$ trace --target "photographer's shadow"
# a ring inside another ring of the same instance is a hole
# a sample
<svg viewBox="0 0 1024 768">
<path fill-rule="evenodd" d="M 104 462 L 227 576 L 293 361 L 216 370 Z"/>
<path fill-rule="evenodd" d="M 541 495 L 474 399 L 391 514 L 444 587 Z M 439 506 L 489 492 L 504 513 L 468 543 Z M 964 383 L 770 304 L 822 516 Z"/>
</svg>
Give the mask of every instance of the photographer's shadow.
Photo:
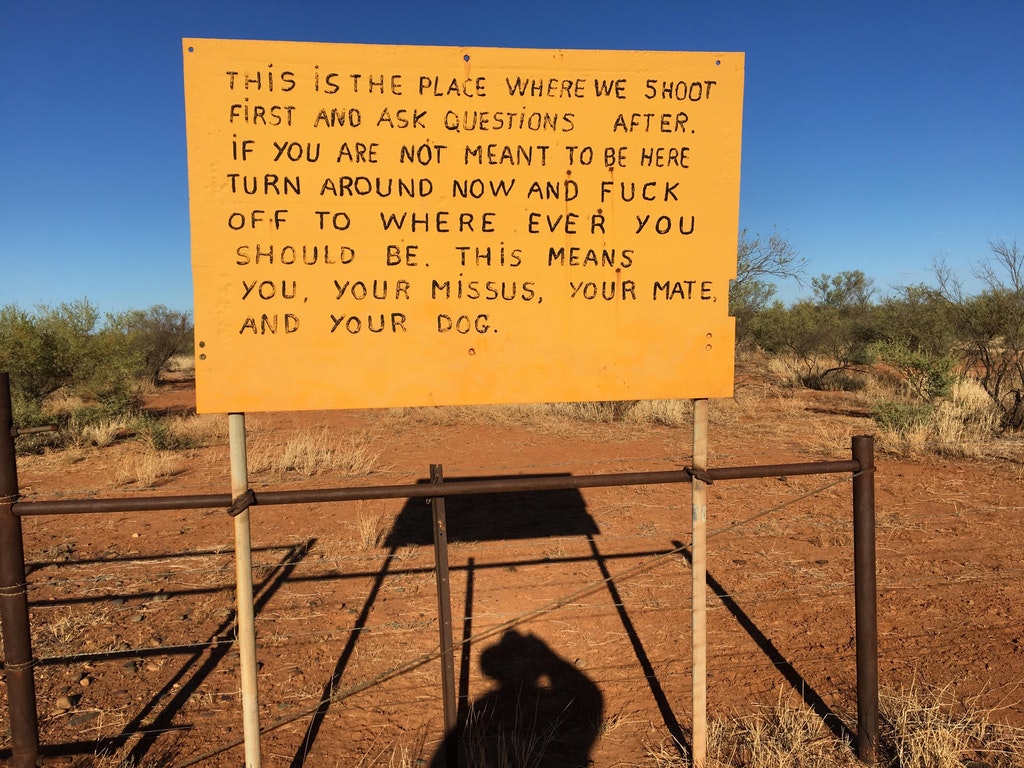
<svg viewBox="0 0 1024 768">
<path fill-rule="evenodd" d="M 453 734 L 449 733 L 431 762 L 432 768 L 486 768 L 490 766 L 535 766 L 539 768 L 585 768 L 590 765 L 590 752 L 595 743 L 603 716 L 603 697 L 597 686 L 573 664 L 556 655 L 546 643 L 533 635 L 524 635 L 509 629 L 498 643 L 484 649 L 480 656 L 481 671 L 498 686 L 473 703 L 460 718 Z"/>
</svg>

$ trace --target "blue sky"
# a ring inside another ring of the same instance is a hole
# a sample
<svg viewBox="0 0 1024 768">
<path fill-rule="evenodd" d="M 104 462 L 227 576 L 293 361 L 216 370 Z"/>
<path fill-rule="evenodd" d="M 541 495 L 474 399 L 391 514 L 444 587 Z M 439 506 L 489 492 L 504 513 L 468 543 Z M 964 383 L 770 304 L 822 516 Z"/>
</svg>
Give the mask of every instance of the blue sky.
<svg viewBox="0 0 1024 768">
<path fill-rule="evenodd" d="M 781 232 L 809 263 L 809 275 L 861 269 L 881 288 L 930 281 L 932 262 L 940 254 L 966 278 L 972 263 L 987 256 L 989 240 L 1024 241 L 1024 1 L 839 2 L 649 1 L 517 2 L 282 2 L 1 0 L 0 5 L 0 71 L 2 78 L 0 221 L 0 306 L 50 304 L 86 297 L 106 312 L 160 304 L 190 310 L 192 301 L 181 38 L 200 37 L 365 43 L 650 50 L 744 51 L 746 64 L 740 222 L 753 233 Z M 781 287 L 786 300 L 801 294 L 796 284 Z"/>
</svg>

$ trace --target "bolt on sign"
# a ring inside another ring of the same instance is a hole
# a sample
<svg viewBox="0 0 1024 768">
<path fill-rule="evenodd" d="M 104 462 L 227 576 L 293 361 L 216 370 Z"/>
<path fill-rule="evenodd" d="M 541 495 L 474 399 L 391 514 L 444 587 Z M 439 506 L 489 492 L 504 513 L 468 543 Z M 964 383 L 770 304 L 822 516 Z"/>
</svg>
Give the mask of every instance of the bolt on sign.
<svg viewBox="0 0 1024 768">
<path fill-rule="evenodd" d="M 728 288 L 736 267 L 744 54 L 427 47 L 187 39 L 183 41 L 199 411 L 210 412 L 732 396 L 735 321 L 728 316 Z"/>
</svg>

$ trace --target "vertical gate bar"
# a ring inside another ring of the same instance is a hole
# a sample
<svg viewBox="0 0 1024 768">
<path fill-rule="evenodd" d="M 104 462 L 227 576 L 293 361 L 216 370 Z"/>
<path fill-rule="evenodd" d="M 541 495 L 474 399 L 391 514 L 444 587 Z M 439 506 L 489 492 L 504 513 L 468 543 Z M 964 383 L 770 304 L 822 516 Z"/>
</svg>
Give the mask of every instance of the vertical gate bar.
<svg viewBox="0 0 1024 768">
<path fill-rule="evenodd" d="M 442 692 L 444 716 L 444 728 L 447 735 L 445 760 L 448 768 L 456 768 L 459 736 L 456 732 L 457 718 L 457 700 L 454 669 L 454 650 L 450 590 L 447 523 L 444 497 L 439 496 L 431 498 L 440 639 Z M 436 484 L 443 484 L 443 464 L 430 464 L 430 482 Z"/>
<path fill-rule="evenodd" d="M 31 768 L 36 765 L 39 755 L 39 739 L 36 695 L 27 596 L 26 574 L 21 520 L 11 509 L 19 494 L 15 448 L 15 431 L 9 374 L 0 371 L 0 627 L 2 631 L 4 652 L 4 677 L 6 683 L 12 742 L 12 768 Z"/>
<path fill-rule="evenodd" d="M 858 713 L 858 759 L 868 765 L 875 765 L 877 757 L 878 735 L 878 682 L 875 517 L 874 452 L 872 436 L 855 436 L 852 440 L 852 458 L 860 463 L 861 469 L 853 478 L 853 511 L 855 576 L 856 652 Z"/>
<path fill-rule="evenodd" d="M 692 548 L 692 696 L 693 702 L 692 765 L 696 768 L 705 768 L 707 752 L 707 720 L 706 573 L 707 492 L 705 482 L 694 477 L 691 482 L 693 543 Z M 693 469 L 707 471 L 708 429 L 708 399 L 695 399 L 693 403 Z"/>
<path fill-rule="evenodd" d="M 234 534 L 236 569 L 236 603 L 243 719 L 243 732 L 245 748 L 245 768 L 261 768 L 261 758 L 253 588 L 250 519 L 249 509 L 246 508 L 234 517 Z M 243 413 L 232 413 L 228 415 L 229 427 L 229 442 L 232 498 L 236 499 L 248 491 L 247 455 L 245 427 L 245 417 Z"/>
</svg>

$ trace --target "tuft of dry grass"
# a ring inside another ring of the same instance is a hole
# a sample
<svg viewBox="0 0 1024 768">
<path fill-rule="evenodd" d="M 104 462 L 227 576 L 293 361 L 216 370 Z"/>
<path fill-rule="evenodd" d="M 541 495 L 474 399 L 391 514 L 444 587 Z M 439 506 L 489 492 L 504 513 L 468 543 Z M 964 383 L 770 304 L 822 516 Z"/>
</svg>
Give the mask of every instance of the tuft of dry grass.
<svg viewBox="0 0 1024 768">
<path fill-rule="evenodd" d="M 960 768 L 971 764 L 991 768 L 1020 768 L 1024 763 L 1024 731 L 992 722 L 987 711 L 977 706 L 974 700 L 958 701 L 950 686 L 930 689 L 919 685 L 903 690 L 885 690 L 880 693 L 880 764 L 911 768 Z M 851 745 L 836 740 L 821 718 L 801 704 L 786 702 L 780 697 L 779 701 L 748 717 L 716 719 L 709 722 L 707 768 L 854 768 L 861 765 Z M 689 768 L 689 756 L 682 757 L 674 744 L 663 742 L 648 747 L 644 765 L 660 768 Z"/>
<path fill-rule="evenodd" d="M 85 400 L 79 395 L 67 388 L 62 388 L 47 397 L 44 406 L 44 411 L 49 414 L 53 415 L 66 414 L 72 414 L 82 409 L 86 406 Z"/>
<path fill-rule="evenodd" d="M 228 435 L 228 421 L 222 414 L 189 414 L 169 418 L 166 423 L 167 433 L 179 443 L 202 446 L 226 442 Z"/>
<path fill-rule="evenodd" d="M 360 512 L 357 519 L 358 539 L 361 550 L 365 551 L 373 549 L 381 544 L 387 532 L 384 522 L 384 513 L 368 514 Z"/>
<path fill-rule="evenodd" d="M 543 428 L 553 422 L 550 405 L 544 404 L 509 404 L 504 405 L 448 406 L 397 408 L 390 409 L 387 414 L 388 418 L 395 421 L 430 426 L 479 425 Z"/>
<path fill-rule="evenodd" d="M 129 430 L 128 424 L 125 419 L 107 418 L 92 424 L 84 425 L 81 429 L 81 437 L 88 444 L 100 448 L 109 446 L 120 436 L 125 435 Z"/>
<path fill-rule="evenodd" d="M 996 768 L 1015 768 L 1024 765 L 1024 731 L 991 721 L 988 712 L 978 706 L 974 699 L 959 700 L 951 686 L 931 687 L 914 684 L 907 689 L 882 691 L 879 703 L 880 717 L 883 721 L 883 743 L 901 768 L 959 768 L 974 761 Z"/>
<path fill-rule="evenodd" d="M 52 617 L 42 626 L 40 622 L 33 626 L 34 631 L 38 628 L 39 634 L 33 638 L 34 644 L 37 648 L 48 647 L 53 643 L 62 647 L 72 644 L 89 632 L 94 631 L 97 624 L 102 624 L 103 618 L 90 613 L 66 610 Z"/>
<path fill-rule="evenodd" d="M 692 417 L 692 400 L 631 400 L 627 401 L 596 401 L 423 408 L 391 409 L 388 418 L 431 426 L 476 425 L 520 427 L 549 434 L 567 435 L 596 424 L 657 425 L 676 427 L 691 423 Z"/>
<path fill-rule="evenodd" d="M 637 401 L 634 407 L 626 413 L 625 420 L 632 423 L 647 425 L 658 425 L 672 427 L 682 427 L 691 424 L 693 416 L 693 400 L 671 399 L 669 400 L 643 400 Z"/>
<path fill-rule="evenodd" d="M 307 477 L 323 474 L 354 476 L 370 474 L 379 467 L 380 451 L 374 447 L 369 433 L 339 437 L 326 428 L 304 430 L 288 438 L 284 445 L 272 445 L 257 440 L 249 451 L 249 469 L 253 472 L 266 472 L 277 475 L 292 473 Z"/>
<path fill-rule="evenodd" d="M 708 741 L 708 768 L 723 768 L 727 766 L 744 766 L 748 768 L 781 768 L 787 766 L 813 768 L 852 768 L 859 765 L 848 744 L 837 741 L 820 717 L 804 706 L 785 702 L 781 696 L 774 706 L 765 706 L 756 715 L 732 720 L 716 720 L 709 724 Z"/>
<path fill-rule="evenodd" d="M 115 482 L 119 485 L 128 485 L 134 483 L 142 487 L 152 487 L 160 480 L 177 474 L 181 467 L 181 458 L 172 452 L 158 450 L 149 445 L 143 444 L 137 449 L 127 454 L 115 474 Z"/>
<path fill-rule="evenodd" d="M 159 748 L 150 750 L 142 761 L 138 762 L 132 754 L 133 745 L 129 744 L 113 752 L 105 750 L 97 752 L 93 755 L 85 755 L 74 758 L 69 764 L 69 768 L 172 768 L 180 759 L 177 743 L 181 737 L 169 739 L 167 744 Z"/>
<path fill-rule="evenodd" d="M 557 716 L 546 722 L 537 722 L 537 713 L 517 709 L 515 720 L 511 723 L 500 720 L 500 727 L 495 727 L 491 713 L 471 707 L 461 732 L 461 747 L 465 752 L 467 764 L 481 768 L 516 768 L 547 764 L 551 757 L 548 753 L 562 726 L 562 717 Z"/>
<path fill-rule="evenodd" d="M 171 357 L 164 366 L 164 370 L 173 373 L 194 373 L 195 367 L 195 358 L 193 354 L 179 354 Z"/>
</svg>

